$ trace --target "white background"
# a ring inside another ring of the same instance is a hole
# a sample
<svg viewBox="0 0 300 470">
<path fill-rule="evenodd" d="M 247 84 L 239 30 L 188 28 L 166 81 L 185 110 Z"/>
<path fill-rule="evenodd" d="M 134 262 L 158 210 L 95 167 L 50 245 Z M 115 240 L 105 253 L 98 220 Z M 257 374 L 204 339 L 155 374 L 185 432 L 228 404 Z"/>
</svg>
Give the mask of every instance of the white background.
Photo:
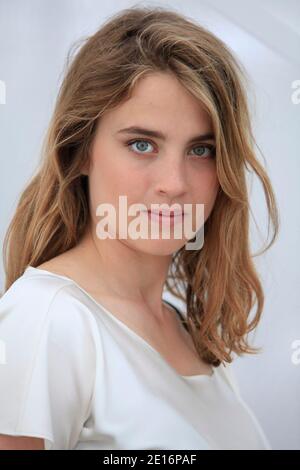
<svg viewBox="0 0 300 470">
<path fill-rule="evenodd" d="M 298 245 L 300 229 L 298 204 L 300 199 L 299 166 L 300 105 L 292 102 L 292 82 L 300 79 L 300 3 L 296 0 L 254 0 L 247 2 L 228 0 L 144 2 L 84 0 L 0 0 L 0 79 L 6 84 L 6 104 L 0 104 L 0 215 L 0 241 L 2 245 L 5 232 L 12 216 L 19 196 L 33 172 L 39 159 L 41 143 L 49 121 L 69 48 L 77 40 L 92 33 L 113 13 L 134 4 L 145 5 L 164 5 L 187 15 L 208 28 L 226 42 L 246 68 L 250 77 L 249 98 L 257 142 L 264 156 L 266 168 L 271 179 L 279 205 L 281 224 L 279 239 L 267 253 L 255 260 L 264 287 L 266 299 L 262 320 L 255 334 L 251 336 L 253 346 L 263 346 L 262 354 L 239 358 L 233 363 L 243 396 L 255 413 L 274 449 L 300 449 L 300 365 L 292 362 L 292 341 L 300 340 L 299 261 Z M 252 187 L 251 197 L 254 217 L 261 233 L 257 229 L 253 221 L 252 235 L 253 251 L 258 251 L 267 233 L 264 199 L 261 187 L 255 180 Z M 0 268 L 0 290 L 5 284 L 2 262 Z"/>
</svg>

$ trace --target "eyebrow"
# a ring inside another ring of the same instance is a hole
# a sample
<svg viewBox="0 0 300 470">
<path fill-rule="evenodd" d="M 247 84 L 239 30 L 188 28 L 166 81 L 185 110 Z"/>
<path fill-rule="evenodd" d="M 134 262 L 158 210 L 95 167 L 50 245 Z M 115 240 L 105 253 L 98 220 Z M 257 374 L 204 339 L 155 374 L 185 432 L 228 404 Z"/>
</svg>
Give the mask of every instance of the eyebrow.
<svg viewBox="0 0 300 470">
<path fill-rule="evenodd" d="M 145 135 L 150 137 L 154 137 L 162 140 L 166 140 L 166 137 L 162 132 L 154 130 L 146 129 L 141 127 L 135 126 L 129 126 L 131 127 L 120 129 L 117 133 L 117 134 L 121 133 L 130 134 L 134 134 Z M 215 140 L 215 136 L 214 133 L 209 133 L 203 134 L 193 137 L 187 141 L 189 142 L 187 143 L 192 143 L 201 140 Z"/>
</svg>

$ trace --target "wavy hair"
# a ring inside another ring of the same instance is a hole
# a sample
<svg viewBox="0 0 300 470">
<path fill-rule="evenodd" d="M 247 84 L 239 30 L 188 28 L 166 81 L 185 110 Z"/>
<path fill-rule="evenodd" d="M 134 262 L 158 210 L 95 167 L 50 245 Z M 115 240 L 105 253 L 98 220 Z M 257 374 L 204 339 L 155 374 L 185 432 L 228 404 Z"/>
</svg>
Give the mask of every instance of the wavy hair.
<svg viewBox="0 0 300 470">
<path fill-rule="evenodd" d="M 232 362 L 231 354 L 256 353 L 258 349 L 249 346 L 247 334 L 256 327 L 263 311 L 264 297 L 263 289 L 250 252 L 249 227 L 250 204 L 246 178 L 248 174 L 256 174 L 262 184 L 268 209 L 268 220 L 272 227 L 272 238 L 262 253 L 272 245 L 278 233 L 279 222 L 278 211 L 270 180 L 255 154 L 256 145 L 251 128 L 246 89 L 247 76 L 244 69 L 227 46 L 211 32 L 178 12 L 160 7 L 132 7 L 118 12 L 111 17 L 92 35 L 84 39 L 70 62 L 68 54 L 67 66 L 58 94 L 53 113 L 42 146 L 39 166 L 20 196 L 17 207 L 4 239 L 4 263 L 6 278 L 5 291 L 22 274 L 28 265 L 37 266 L 75 246 L 83 234 L 90 218 L 88 199 L 88 177 L 80 172 L 89 159 L 89 152 L 98 122 L 105 111 L 117 106 L 129 98 L 137 81 L 147 74 L 159 71 L 173 73 L 204 107 L 211 117 L 216 139 L 216 167 L 220 188 L 212 211 L 204 225 L 205 242 L 201 250 L 186 250 L 184 246 L 174 254 L 165 285 L 168 291 L 186 304 L 186 323 L 199 356 L 207 363 L 217 366 L 222 362 Z M 249 313 L 257 303 L 252 320 Z"/>
</svg>

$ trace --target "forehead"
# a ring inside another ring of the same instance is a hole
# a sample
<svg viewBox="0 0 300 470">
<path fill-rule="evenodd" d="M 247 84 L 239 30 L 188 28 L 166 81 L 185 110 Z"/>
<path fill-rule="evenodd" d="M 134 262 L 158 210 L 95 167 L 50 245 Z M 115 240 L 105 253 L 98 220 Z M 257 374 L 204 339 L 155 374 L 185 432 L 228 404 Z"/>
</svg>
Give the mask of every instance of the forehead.
<svg viewBox="0 0 300 470">
<path fill-rule="evenodd" d="M 130 126 L 132 120 L 132 125 L 139 125 L 143 127 L 157 128 L 164 129 L 166 134 L 181 131 L 188 135 L 197 133 L 198 131 L 205 132 L 212 131 L 212 124 L 211 119 L 201 102 L 194 97 L 179 81 L 175 76 L 170 73 L 157 72 L 141 78 L 135 85 L 132 91 L 130 98 L 108 112 L 103 116 L 105 123 L 115 130 Z"/>
</svg>

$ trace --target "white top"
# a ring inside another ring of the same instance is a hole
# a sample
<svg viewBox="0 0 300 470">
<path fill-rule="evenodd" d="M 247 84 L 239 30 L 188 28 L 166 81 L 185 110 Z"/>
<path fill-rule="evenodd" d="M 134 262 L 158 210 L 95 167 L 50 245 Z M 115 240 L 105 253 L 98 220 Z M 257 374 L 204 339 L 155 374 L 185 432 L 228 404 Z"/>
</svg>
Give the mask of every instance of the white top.
<svg viewBox="0 0 300 470">
<path fill-rule="evenodd" d="M 43 437 L 46 449 L 148 449 L 272 449 L 253 413 L 242 399 L 230 365 L 214 367 L 212 376 L 204 375 L 182 376 L 152 346 L 94 299 L 82 288 L 70 278 L 29 266 L 0 298 L 0 434 Z"/>
</svg>

